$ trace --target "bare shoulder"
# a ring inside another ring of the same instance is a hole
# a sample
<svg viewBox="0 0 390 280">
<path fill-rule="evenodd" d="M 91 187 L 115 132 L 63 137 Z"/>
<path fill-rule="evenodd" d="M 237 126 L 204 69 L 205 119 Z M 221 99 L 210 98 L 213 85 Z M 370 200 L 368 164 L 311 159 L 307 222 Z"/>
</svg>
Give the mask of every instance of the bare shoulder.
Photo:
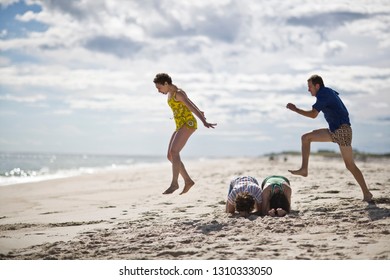
<svg viewBox="0 0 390 280">
<path fill-rule="evenodd" d="M 284 190 L 284 191 L 287 195 L 291 195 L 292 191 L 291 187 L 287 184 L 283 184 Z"/>
<path fill-rule="evenodd" d="M 185 91 L 179 88 L 178 88 L 176 92 L 176 99 L 181 101 L 187 98 L 187 95 Z"/>
<path fill-rule="evenodd" d="M 263 188 L 262 193 L 263 196 L 268 196 L 270 194 L 271 190 L 271 185 L 267 185 Z"/>
</svg>

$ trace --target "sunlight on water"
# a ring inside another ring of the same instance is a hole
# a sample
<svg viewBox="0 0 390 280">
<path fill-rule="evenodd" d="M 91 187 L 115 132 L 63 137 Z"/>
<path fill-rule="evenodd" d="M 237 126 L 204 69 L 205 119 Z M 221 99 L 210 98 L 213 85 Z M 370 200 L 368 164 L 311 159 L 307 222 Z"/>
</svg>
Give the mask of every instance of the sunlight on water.
<svg viewBox="0 0 390 280">
<path fill-rule="evenodd" d="M 92 174 L 99 171 L 125 168 L 131 166 L 142 164 L 150 164 L 159 163 L 165 161 L 165 157 L 159 156 L 139 156 L 105 155 L 68 154 L 49 154 L 27 153 L 0 153 L 0 186 L 21 183 L 68 177 L 75 176 L 81 174 Z"/>
</svg>

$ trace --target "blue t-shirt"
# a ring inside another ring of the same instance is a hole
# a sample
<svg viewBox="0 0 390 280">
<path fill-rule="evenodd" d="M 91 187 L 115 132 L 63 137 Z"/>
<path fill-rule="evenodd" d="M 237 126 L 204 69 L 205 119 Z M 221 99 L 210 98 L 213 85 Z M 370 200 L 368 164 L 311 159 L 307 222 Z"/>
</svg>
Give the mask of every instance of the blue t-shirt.
<svg viewBox="0 0 390 280">
<path fill-rule="evenodd" d="M 315 105 L 314 103 L 313 108 L 319 112 L 323 111 L 326 121 L 328 122 L 330 131 L 334 132 L 337 129 L 343 124 L 350 125 L 349 114 L 347 109 L 338 95 L 340 95 L 337 92 L 330 88 L 325 87 L 321 87 L 317 93 L 316 96 L 317 99 Z"/>
</svg>

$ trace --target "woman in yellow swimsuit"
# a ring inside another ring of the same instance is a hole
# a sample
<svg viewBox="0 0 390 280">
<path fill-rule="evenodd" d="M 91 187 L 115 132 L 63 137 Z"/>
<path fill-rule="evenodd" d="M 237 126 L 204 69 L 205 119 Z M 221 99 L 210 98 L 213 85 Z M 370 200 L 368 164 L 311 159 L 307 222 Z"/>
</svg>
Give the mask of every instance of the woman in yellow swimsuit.
<svg viewBox="0 0 390 280">
<path fill-rule="evenodd" d="M 188 98 L 185 92 L 172 83 L 171 77 L 165 73 L 158 73 L 154 79 L 154 82 L 158 92 L 168 96 L 168 103 L 172 110 L 176 125 L 176 129 L 172 136 L 169 144 L 167 157 L 172 164 L 172 181 L 170 187 L 165 190 L 163 194 L 171 194 L 179 188 L 178 179 L 179 174 L 183 177 L 185 184 L 183 191 L 179 194 L 185 194 L 195 183 L 191 178 L 187 172 L 184 165 L 181 160 L 180 155 L 180 151 L 182 150 L 190 136 L 194 133 L 197 128 L 197 121 L 193 114 L 194 113 L 203 123 L 206 128 L 214 128 L 217 124 L 208 123 L 203 112 Z"/>
</svg>

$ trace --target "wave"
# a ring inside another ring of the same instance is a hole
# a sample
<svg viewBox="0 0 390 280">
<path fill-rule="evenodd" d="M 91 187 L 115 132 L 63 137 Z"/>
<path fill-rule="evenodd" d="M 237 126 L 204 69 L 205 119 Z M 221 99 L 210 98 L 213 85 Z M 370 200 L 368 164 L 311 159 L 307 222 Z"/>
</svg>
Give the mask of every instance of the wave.
<svg viewBox="0 0 390 280">
<path fill-rule="evenodd" d="M 137 165 L 161 163 L 166 159 L 161 156 L 138 156 L 116 155 L 96 155 L 74 154 L 53 154 L 31 153 L 0 153 L 0 186 L 23 183 L 70 177 L 85 174 L 92 174 L 98 172 L 110 170 L 117 170 L 126 168 Z"/>
</svg>

